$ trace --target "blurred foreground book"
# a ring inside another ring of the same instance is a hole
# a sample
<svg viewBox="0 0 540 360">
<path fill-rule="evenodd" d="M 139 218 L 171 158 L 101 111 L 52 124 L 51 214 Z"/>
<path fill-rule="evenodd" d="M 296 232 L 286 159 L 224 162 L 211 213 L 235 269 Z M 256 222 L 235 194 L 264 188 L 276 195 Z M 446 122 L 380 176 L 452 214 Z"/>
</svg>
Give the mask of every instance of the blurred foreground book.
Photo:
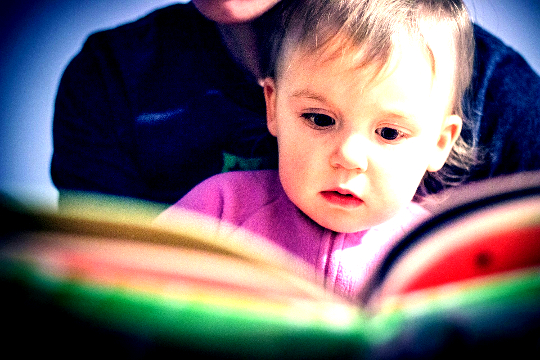
<svg viewBox="0 0 540 360">
<path fill-rule="evenodd" d="M 150 222 L 160 209 L 154 205 L 112 198 L 77 195 L 70 210 L 56 214 L 3 201 L 1 212 L 0 275 L 2 290 L 3 349 L 21 356 L 53 356 L 57 358 L 87 356 L 134 358 L 179 357 L 284 359 L 351 358 L 361 359 L 487 357 L 510 352 L 514 355 L 540 350 L 540 180 L 538 174 L 466 186 L 452 197 L 452 204 L 402 239 L 373 273 L 366 289 L 357 302 L 351 303 L 326 292 L 310 275 L 310 271 L 296 259 L 260 239 L 220 238 L 210 231 L 214 223 L 186 213 L 183 224 L 169 229 L 153 227 Z"/>
</svg>

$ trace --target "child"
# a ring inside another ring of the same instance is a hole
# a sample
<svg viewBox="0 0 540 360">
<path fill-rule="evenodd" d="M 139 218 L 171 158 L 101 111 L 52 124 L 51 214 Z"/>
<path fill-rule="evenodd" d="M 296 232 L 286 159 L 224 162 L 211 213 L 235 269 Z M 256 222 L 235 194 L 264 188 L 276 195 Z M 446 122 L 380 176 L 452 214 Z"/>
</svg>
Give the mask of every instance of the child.
<svg viewBox="0 0 540 360">
<path fill-rule="evenodd" d="M 274 70 L 264 82 L 268 130 L 278 139 L 279 171 L 232 172 L 218 175 L 200 184 L 158 218 L 157 223 L 174 221 L 175 209 L 181 208 L 205 214 L 268 238 L 313 265 L 327 287 L 344 296 L 353 298 L 360 292 L 368 274 L 391 245 L 416 223 L 429 214 L 411 199 L 425 194 L 425 184 L 447 185 L 453 174 L 445 169 L 468 169 L 471 149 L 460 138 L 462 123 L 461 100 L 471 78 L 473 45 L 471 24 L 464 4 L 459 0 L 436 1 L 357 0 L 337 1 L 299 0 L 284 18 L 283 33 L 277 34 L 274 49 Z"/>
</svg>

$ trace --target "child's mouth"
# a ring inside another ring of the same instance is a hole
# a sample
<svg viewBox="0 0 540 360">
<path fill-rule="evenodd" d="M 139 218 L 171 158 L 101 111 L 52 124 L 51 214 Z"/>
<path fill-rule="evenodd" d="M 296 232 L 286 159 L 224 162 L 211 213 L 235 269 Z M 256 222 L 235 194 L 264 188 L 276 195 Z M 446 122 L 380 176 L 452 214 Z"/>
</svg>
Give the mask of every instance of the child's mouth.
<svg viewBox="0 0 540 360">
<path fill-rule="evenodd" d="M 336 190 L 332 190 L 328 191 L 322 191 L 321 194 L 323 198 L 332 204 L 347 208 L 349 209 L 358 207 L 364 203 L 362 200 L 353 194 L 348 193 L 344 194 Z"/>
</svg>

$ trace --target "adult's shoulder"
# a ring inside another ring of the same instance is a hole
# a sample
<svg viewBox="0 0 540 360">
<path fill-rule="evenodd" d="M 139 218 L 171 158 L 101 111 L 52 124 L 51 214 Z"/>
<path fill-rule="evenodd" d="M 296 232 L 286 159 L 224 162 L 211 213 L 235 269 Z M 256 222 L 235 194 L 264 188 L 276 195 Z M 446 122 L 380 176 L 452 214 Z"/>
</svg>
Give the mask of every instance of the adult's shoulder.
<svg viewBox="0 0 540 360">
<path fill-rule="evenodd" d="M 540 142 L 538 137 L 540 112 L 540 78 L 523 57 L 500 39 L 479 26 L 475 24 L 475 59 L 472 83 L 469 99 L 465 104 L 465 113 L 472 123 L 472 135 L 480 150 L 482 161 L 471 173 L 469 180 L 474 181 L 505 174 L 540 168 Z"/>
<path fill-rule="evenodd" d="M 503 94 L 507 93 L 515 95 L 515 91 L 521 90 L 519 86 L 539 86 L 540 82 L 540 78 L 523 57 L 516 51 L 490 32 L 478 25 L 474 25 L 475 47 L 475 68 L 473 80 L 473 86 L 477 87 L 477 91 L 484 92 L 491 82 L 509 81 L 515 85 L 508 88 L 498 89 L 497 94 Z"/>
<path fill-rule="evenodd" d="M 498 53 L 507 51 L 511 48 L 504 44 L 502 40 L 482 27 L 476 24 L 474 24 L 473 28 L 477 51 L 480 50 L 481 54 L 485 52 L 490 52 L 497 51 Z"/>
<path fill-rule="evenodd" d="M 208 38 L 209 33 L 217 33 L 214 23 L 203 17 L 191 3 L 185 4 L 175 4 L 155 10 L 131 22 L 118 25 L 113 28 L 101 29 L 89 35 L 84 46 L 102 46 L 111 43 L 110 50 L 121 49 L 126 51 L 130 49 L 137 51 L 145 47 L 161 47 L 166 48 L 170 51 L 178 46 L 187 47 L 198 44 Z"/>
</svg>

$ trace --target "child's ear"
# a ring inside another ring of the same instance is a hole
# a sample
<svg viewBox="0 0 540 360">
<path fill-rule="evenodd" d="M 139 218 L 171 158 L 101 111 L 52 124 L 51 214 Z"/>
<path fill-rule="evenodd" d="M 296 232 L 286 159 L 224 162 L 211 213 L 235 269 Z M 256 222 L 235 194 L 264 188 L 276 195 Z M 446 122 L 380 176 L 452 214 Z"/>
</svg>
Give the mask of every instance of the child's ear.
<svg viewBox="0 0 540 360">
<path fill-rule="evenodd" d="M 462 118 L 456 115 L 451 115 L 446 117 L 443 123 L 438 141 L 432 157 L 427 169 L 428 171 L 433 172 L 440 170 L 444 165 L 448 157 L 453 146 L 459 137 L 462 129 Z"/>
<path fill-rule="evenodd" d="M 276 108 L 276 92 L 275 83 L 272 78 L 266 78 L 263 82 L 264 93 L 266 105 L 267 127 L 269 131 L 272 135 L 276 136 L 277 132 L 277 126 L 275 118 Z"/>
</svg>

